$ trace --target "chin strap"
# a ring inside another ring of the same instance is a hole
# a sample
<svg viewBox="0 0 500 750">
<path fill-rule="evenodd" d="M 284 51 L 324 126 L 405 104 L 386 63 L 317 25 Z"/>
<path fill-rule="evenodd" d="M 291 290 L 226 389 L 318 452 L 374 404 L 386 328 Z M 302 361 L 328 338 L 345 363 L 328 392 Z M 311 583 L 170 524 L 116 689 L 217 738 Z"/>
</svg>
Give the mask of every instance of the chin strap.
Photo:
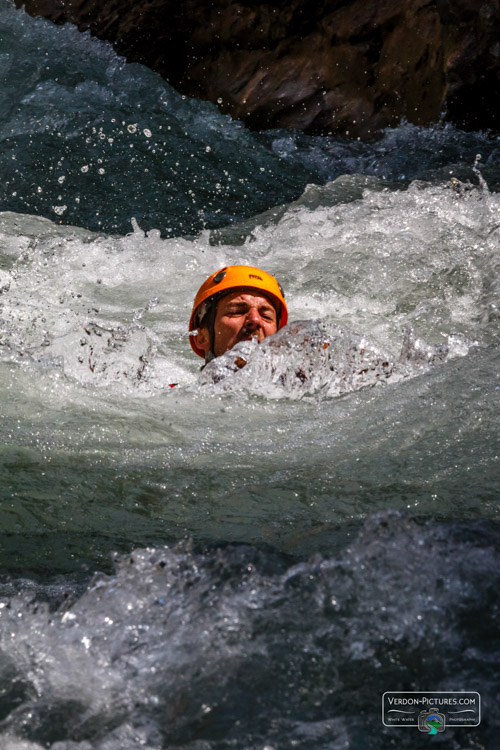
<svg viewBox="0 0 500 750">
<path fill-rule="evenodd" d="M 199 314 L 205 325 L 209 333 L 209 349 L 205 356 L 205 363 L 201 369 L 212 360 L 216 358 L 214 351 L 215 341 L 215 332 L 214 328 L 217 309 L 217 305 L 220 295 L 215 295 L 204 302 Z"/>
</svg>

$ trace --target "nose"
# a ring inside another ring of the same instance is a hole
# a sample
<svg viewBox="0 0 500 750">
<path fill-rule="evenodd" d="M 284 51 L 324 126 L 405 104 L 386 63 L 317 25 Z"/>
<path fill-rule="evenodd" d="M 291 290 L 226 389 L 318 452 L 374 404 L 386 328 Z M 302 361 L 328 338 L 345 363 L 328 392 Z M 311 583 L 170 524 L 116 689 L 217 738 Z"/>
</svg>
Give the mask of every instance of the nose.
<svg viewBox="0 0 500 750">
<path fill-rule="evenodd" d="M 262 320 L 260 315 L 257 309 L 253 308 L 248 310 L 245 321 L 245 325 L 248 330 L 253 331 L 257 329 L 261 324 Z"/>
</svg>

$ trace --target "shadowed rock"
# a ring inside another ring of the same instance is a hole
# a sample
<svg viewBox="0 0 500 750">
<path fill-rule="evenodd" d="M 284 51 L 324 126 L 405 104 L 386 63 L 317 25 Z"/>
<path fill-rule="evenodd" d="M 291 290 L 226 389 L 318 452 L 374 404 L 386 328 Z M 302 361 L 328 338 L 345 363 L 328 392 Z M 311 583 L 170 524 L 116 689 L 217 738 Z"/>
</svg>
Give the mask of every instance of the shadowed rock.
<svg viewBox="0 0 500 750">
<path fill-rule="evenodd" d="M 161 74 L 182 93 L 217 102 L 221 110 L 255 128 L 293 127 L 309 133 L 346 135 L 365 138 L 405 118 L 414 124 L 427 125 L 444 118 L 463 128 L 500 130 L 500 115 L 497 103 L 500 92 L 500 21 L 499 0 L 393 0 L 334 0 L 312 3 L 305 0 L 277 0 L 257 3 L 246 0 L 187 0 L 183 2 L 159 0 L 15 0 L 31 14 L 44 16 L 58 23 L 70 22 L 113 44 L 116 50 L 130 61 L 142 62 Z"/>
</svg>

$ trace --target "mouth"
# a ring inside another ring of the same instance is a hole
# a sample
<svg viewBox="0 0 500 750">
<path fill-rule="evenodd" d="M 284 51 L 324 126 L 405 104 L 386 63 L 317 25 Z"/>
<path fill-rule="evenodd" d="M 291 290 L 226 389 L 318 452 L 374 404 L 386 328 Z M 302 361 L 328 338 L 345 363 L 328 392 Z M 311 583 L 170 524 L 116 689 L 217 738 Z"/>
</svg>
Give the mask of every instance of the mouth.
<svg viewBox="0 0 500 750">
<path fill-rule="evenodd" d="M 250 341 L 255 337 L 257 337 L 257 340 L 260 341 L 259 336 L 257 331 L 250 332 L 244 331 L 242 331 L 238 338 L 238 342 L 243 341 Z"/>
</svg>

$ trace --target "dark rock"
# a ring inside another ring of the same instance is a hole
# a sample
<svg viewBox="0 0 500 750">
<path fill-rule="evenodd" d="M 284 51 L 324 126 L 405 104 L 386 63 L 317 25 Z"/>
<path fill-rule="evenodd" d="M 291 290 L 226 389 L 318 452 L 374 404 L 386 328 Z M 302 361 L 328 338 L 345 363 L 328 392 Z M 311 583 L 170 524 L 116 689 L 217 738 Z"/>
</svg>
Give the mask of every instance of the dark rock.
<svg viewBox="0 0 500 750">
<path fill-rule="evenodd" d="M 500 23 L 499 0 L 373 0 L 269 0 L 265 2 L 222 0 L 141 0 L 15 0 L 31 14 L 44 16 L 58 23 L 71 22 L 112 43 L 117 51 L 131 61 L 144 63 L 164 76 L 179 92 L 217 102 L 221 110 L 245 122 L 251 128 L 293 127 L 311 133 L 333 133 L 365 138 L 405 118 L 414 124 L 429 125 L 443 118 L 467 129 L 500 129 Z"/>
</svg>

